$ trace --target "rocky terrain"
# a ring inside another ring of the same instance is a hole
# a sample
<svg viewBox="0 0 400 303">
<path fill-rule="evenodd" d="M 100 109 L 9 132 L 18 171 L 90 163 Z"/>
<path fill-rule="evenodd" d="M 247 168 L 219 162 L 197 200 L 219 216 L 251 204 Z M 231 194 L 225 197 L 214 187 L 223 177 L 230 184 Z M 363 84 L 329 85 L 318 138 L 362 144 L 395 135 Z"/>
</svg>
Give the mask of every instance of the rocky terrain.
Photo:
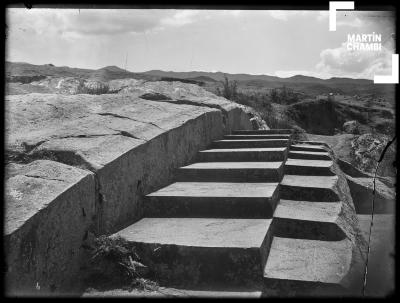
<svg viewBox="0 0 400 303">
<path fill-rule="evenodd" d="M 167 72 L 154 70 L 143 73 L 133 73 L 114 66 L 105 67 L 98 70 L 58 67 L 51 64 L 39 65 L 6 62 L 6 95 L 37 93 L 76 94 L 124 94 L 142 90 L 159 94 L 149 97 L 163 99 L 162 89 L 156 85 L 151 85 L 154 81 L 194 83 L 209 91 L 255 109 L 252 114 L 256 116 L 255 126 L 263 124 L 263 118 L 271 128 L 294 128 L 301 134 L 303 139 L 317 139 L 333 145 L 333 149 L 339 156 L 359 169 L 369 173 L 375 173 L 376 163 L 385 147 L 395 134 L 395 93 L 393 85 L 375 85 L 369 80 L 334 78 L 326 80 L 303 76 L 296 76 L 288 78 L 260 75 L 233 74 L 197 72 Z M 378 175 L 395 178 L 396 172 L 393 164 L 396 152 L 395 145 L 388 147 L 385 157 L 378 170 Z M 235 83 L 234 93 L 229 95 L 224 84 L 224 76 L 231 84 Z M 333 102 L 326 99 L 329 93 L 334 94 Z M 151 88 L 157 87 L 156 92 Z"/>
<path fill-rule="evenodd" d="M 150 72 L 133 74 L 114 66 L 93 70 L 6 62 L 6 205 L 5 244 L 7 251 L 7 268 L 8 290 L 47 293 L 67 292 L 85 285 L 83 281 L 90 270 L 87 263 L 88 253 L 95 237 L 114 233 L 143 218 L 145 196 L 171 183 L 178 167 L 191 163 L 199 151 L 213 144 L 213 149 L 203 151 L 203 155 L 222 162 L 233 156 L 237 164 L 221 163 L 209 166 L 197 162 L 182 180 L 204 181 L 198 169 L 216 169 L 223 178 L 231 178 L 236 169 L 239 179 L 243 177 L 243 169 L 254 170 L 254 179 L 260 178 L 258 169 L 278 182 L 286 174 L 281 185 L 283 195 L 301 208 L 300 217 L 287 200 L 279 205 L 272 231 L 289 238 L 280 243 L 292 248 L 284 255 L 290 259 L 297 258 L 292 246 L 300 245 L 305 250 L 301 261 L 308 265 L 308 245 L 317 238 L 332 237 L 320 251 L 349 251 L 345 255 L 346 262 L 356 263 L 354 247 L 364 251 L 366 244 L 357 225 L 357 216 L 364 215 L 363 231 L 367 231 L 371 200 L 376 199 L 378 214 L 386 215 L 393 212 L 395 169 L 393 165 L 396 150 L 394 144 L 388 148 L 378 170 L 378 178 L 374 179 L 376 164 L 394 132 L 394 110 L 389 101 L 390 87 L 380 88 L 383 97 L 367 95 L 374 89 L 367 80 L 334 79 L 326 80 L 299 76 L 286 79 L 265 76 L 229 75 L 232 79 L 224 79 L 222 73 L 192 74 Z M 268 266 L 276 279 L 284 271 L 290 279 L 298 271 L 279 267 L 281 254 L 279 246 L 273 252 Z M 175 221 L 162 220 L 156 224 L 145 220 L 158 237 L 161 229 L 174 241 L 175 232 L 169 233 L 163 226 Z M 344 232 L 339 233 L 329 228 L 321 234 L 315 232 L 315 226 L 330 226 L 333 212 L 341 219 L 336 222 Z M 263 189 L 254 184 L 254 189 L 245 187 L 256 207 L 245 210 L 259 214 L 256 193 Z M 243 157 L 268 157 L 263 168 L 243 162 Z M 320 199 L 325 203 L 308 205 L 294 201 L 299 198 L 297 191 L 306 199 Z M 188 189 L 187 196 L 192 197 L 191 190 L 204 195 L 209 190 L 197 183 Z M 326 95 L 314 95 L 335 88 L 340 90 L 333 101 Z M 255 153 L 234 148 L 255 144 L 261 150 Z M 279 199 L 274 193 L 278 186 L 275 182 L 269 194 L 274 208 Z M 222 192 L 228 196 L 244 194 L 236 186 Z M 258 142 L 248 142 L 249 129 L 260 135 Z M 218 223 L 236 232 L 235 221 L 222 221 Z M 209 223 L 200 222 L 206 239 L 210 234 Z M 327 281 L 325 276 L 314 273 L 306 279 Z M 247 215 L 236 206 L 231 208 L 234 215 Z M 324 269 L 336 271 L 334 258 Z M 346 285 L 347 278 L 335 279 L 334 283 Z M 308 178 L 312 178 L 318 186 L 311 190 Z M 345 95 L 352 88 L 360 97 Z M 269 226 L 273 211 L 268 208 L 267 222 Z M 346 237 L 351 242 L 329 243 Z M 243 129 L 243 133 L 231 135 L 234 129 Z M 285 162 L 288 145 L 290 143 L 289 160 Z M 345 209 L 337 214 L 336 203 Z M 190 230 L 191 222 L 179 231 Z M 258 229 L 261 240 L 266 230 Z M 290 221 L 294 226 L 286 228 L 284 223 Z M 232 264 L 240 264 L 241 260 L 233 258 Z M 192 259 L 184 257 L 187 263 L 192 266 Z M 291 241 L 293 231 L 299 239 Z M 204 211 L 218 211 L 210 206 Z M 229 175 L 223 172 L 232 165 Z M 165 212 L 179 210 L 166 207 Z M 221 195 L 218 185 L 214 194 Z M 182 189 L 176 188 L 176 195 L 180 195 Z M 343 272 L 343 278 L 354 274 Z M 327 203 L 331 209 L 325 215 Z M 227 264 L 225 269 L 236 270 Z M 225 135 L 225 140 L 214 141 Z M 306 228 L 293 228 L 298 224 Z M 319 258 L 316 266 L 325 259 Z M 267 146 L 268 152 L 260 151 Z"/>
</svg>

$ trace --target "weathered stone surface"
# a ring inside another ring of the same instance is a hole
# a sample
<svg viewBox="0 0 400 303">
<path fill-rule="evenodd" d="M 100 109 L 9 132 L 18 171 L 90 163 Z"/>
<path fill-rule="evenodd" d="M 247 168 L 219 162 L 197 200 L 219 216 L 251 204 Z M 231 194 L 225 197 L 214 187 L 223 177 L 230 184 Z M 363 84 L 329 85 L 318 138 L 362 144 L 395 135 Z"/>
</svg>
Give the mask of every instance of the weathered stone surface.
<svg viewBox="0 0 400 303">
<path fill-rule="evenodd" d="M 13 157 L 27 159 L 46 158 L 95 171 L 97 175 L 100 197 L 98 224 L 100 231 L 113 231 L 141 215 L 139 201 L 143 195 L 162 185 L 172 177 L 174 168 L 189 162 L 198 150 L 205 147 L 210 141 L 222 135 L 223 118 L 219 110 L 205 106 L 194 106 L 182 104 L 175 104 L 143 100 L 131 95 L 104 95 L 100 96 L 82 95 L 69 96 L 32 94 L 21 96 L 9 96 L 7 120 L 8 134 L 6 148 Z M 235 111 L 232 116 L 228 108 L 225 113 L 237 125 L 241 125 Z M 234 104 L 226 100 L 225 103 L 235 110 Z"/>
<path fill-rule="evenodd" d="M 206 182 L 278 182 L 282 179 L 283 173 L 283 162 L 198 162 L 178 169 L 176 175 L 176 181 L 184 182 L 189 180 L 197 182 L 201 181 Z"/>
<path fill-rule="evenodd" d="M 327 147 L 329 150 L 330 148 L 330 147 L 326 142 L 313 140 L 300 140 L 296 139 L 298 140 L 293 140 L 294 145 L 295 144 L 299 144 L 314 145 L 321 145 Z"/>
<path fill-rule="evenodd" d="M 258 134 L 253 135 L 247 134 L 249 135 L 225 135 L 224 138 L 229 140 L 233 140 L 235 139 L 239 140 L 254 139 L 289 139 L 291 135 L 289 134 L 271 134 L 261 135 L 263 134 L 256 135 Z"/>
<path fill-rule="evenodd" d="M 375 180 L 375 196 L 374 193 L 374 182 L 373 178 L 360 177 L 356 178 L 346 175 L 347 182 L 349 186 L 351 195 L 352 196 L 355 208 L 357 214 L 370 214 L 372 211 L 372 203 L 374 198 L 374 214 L 395 214 L 395 189 L 389 187 L 383 183 L 378 179 Z"/>
<path fill-rule="evenodd" d="M 331 136 L 325 136 L 308 134 L 309 137 L 328 143 L 337 158 L 348 162 L 356 168 L 365 173 L 374 174 L 378 160 L 382 154 L 384 148 L 391 138 L 386 135 L 378 134 L 365 133 L 361 135 L 346 134 Z M 395 159 L 396 155 L 396 140 L 387 150 L 379 166 L 377 176 L 396 177 Z"/>
<path fill-rule="evenodd" d="M 332 171 L 335 175 L 333 176 L 307 176 L 307 177 L 296 175 L 285 175 L 280 185 L 280 195 L 283 199 L 294 200 L 300 200 L 300 196 L 302 201 L 321 202 L 342 202 L 340 216 L 337 219 L 338 223 L 349 239 L 354 243 L 354 247 L 363 251 L 364 251 L 366 243 L 362 238 L 358 227 L 358 223 L 350 191 L 343 173 L 338 169 L 337 165 L 333 162 Z"/>
<path fill-rule="evenodd" d="M 351 147 L 350 156 L 352 160 L 351 163 L 363 171 L 374 174 L 377 167 L 377 163 L 382 154 L 383 151 L 391 138 L 385 135 L 380 135 L 367 133 L 355 137 L 351 142 Z M 386 153 L 379 166 L 377 174 L 381 176 L 389 176 L 394 177 L 396 176 L 396 172 L 394 163 L 396 158 L 396 142 L 386 150 Z"/>
<path fill-rule="evenodd" d="M 289 157 L 293 159 L 302 159 L 321 160 L 330 160 L 331 158 L 328 152 L 323 152 L 303 151 L 295 151 L 291 150 L 290 152 L 289 150 Z"/>
<path fill-rule="evenodd" d="M 6 97 L 6 153 L 8 161 L 13 168 L 8 171 L 10 187 L 15 182 L 25 182 L 17 171 L 25 164 L 37 160 L 46 159 L 85 169 L 92 179 L 94 195 L 94 214 L 90 214 L 90 224 L 96 234 L 111 233 L 132 223 L 143 215 L 142 202 L 145 195 L 169 183 L 176 168 L 189 163 L 199 150 L 204 149 L 209 143 L 236 128 L 251 128 L 249 117 L 236 104 L 208 93 L 201 92 L 181 84 L 167 84 L 162 90 L 173 102 L 148 101 L 138 97 L 147 91 L 142 88 L 133 93 L 103 95 L 99 96 L 87 95 L 31 94 Z M 35 263 L 23 273 L 19 272 L 15 275 L 27 280 L 26 284 L 35 287 L 35 273 L 45 267 Z M 77 180 L 64 194 L 68 192 L 78 201 L 93 198 L 88 194 L 82 194 L 78 187 L 81 181 Z M 53 209 L 63 208 L 63 200 L 58 198 L 58 189 L 48 186 L 48 197 L 54 189 L 54 200 L 45 203 L 60 205 Z M 67 285 L 68 276 L 61 282 L 55 274 L 47 279 L 59 290 Z M 46 237 L 61 237 L 61 241 L 68 241 L 69 234 L 56 234 L 46 231 Z M 62 219 L 60 228 L 65 229 L 70 227 L 71 223 Z M 38 241 L 39 250 L 45 249 L 45 243 Z M 24 199 L 22 207 L 29 209 L 29 203 Z M 76 230 L 84 227 L 77 221 Z M 25 232 L 22 225 L 16 232 Z M 63 265 L 65 260 L 76 261 L 66 258 L 59 261 Z M 185 95 L 185 101 L 175 99 Z M 44 220 L 43 224 L 52 224 L 51 221 Z M 75 268 L 76 263 L 71 263 L 70 267 Z M 63 272 L 57 268 L 57 275 Z M 15 282 L 14 278 L 10 278 L 11 283 Z M 83 237 L 79 232 L 76 237 Z"/>
<path fill-rule="evenodd" d="M 347 276 L 351 270 L 353 256 L 351 240 L 346 239 L 339 241 L 324 241 L 297 239 L 274 237 L 272 241 L 270 252 L 264 271 L 264 276 L 268 285 L 268 292 L 272 295 L 276 295 L 287 296 L 296 295 L 296 287 L 292 286 L 285 291 L 285 287 L 273 287 L 278 284 L 291 281 L 294 286 L 298 281 L 300 285 L 305 282 L 311 283 L 312 287 L 304 287 L 299 292 L 309 289 L 313 289 L 319 285 L 338 286 L 339 291 L 342 285 L 344 289 L 348 288 Z M 341 295 L 337 291 L 334 295 Z"/>
<path fill-rule="evenodd" d="M 108 82 L 109 86 L 111 91 L 115 91 L 123 93 L 125 88 L 130 87 L 139 87 L 143 85 L 146 81 L 147 80 L 141 79 L 126 78 L 124 79 L 115 79 Z M 141 92 L 140 88 L 139 90 L 138 88 L 138 92 Z"/>
<path fill-rule="evenodd" d="M 396 218 L 394 214 L 375 214 L 372 228 L 368 266 L 368 272 L 365 292 L 366 296 L 381 297 L 389 295 L 395 291 L 395 247 L 396 243 L 395 238 L 395 232 Z M 371 219 L 371 215 L 358 215 L 361 230 L 365 239 L 368 240 L 369 236 Z"/>
<path fill-rule="evenodd" d="M 279 237 L 303 239 L 329 241 L 337 241 L 345 239 L 346 235 L 341 226 L 344 222 L 339 218 L 342 214 L 342 202 L 331 202 L 333 203 L 286 200 L 281 199 L 273 215 L 274 235 Z"/>
<path fill-rule="evenodd" d="M 299 159 L 295 159 L 289 158 L 285 164 L 285 173 L 293 175 L 305 175 L 322 176 L 326 176 L 333 175 L 333 172 L 331 170 L 333 162 L 328 160 L 317 160 Z"/>
<path fill-rule="evenodd" d="M 106 135 L 119 135 L 123 132 L 139 139 L 147 140 L 162 133 L 166 130 L 180 125 L 187 120 L 207 112 L 216 111 L 205 107 L 181 106 L 141 100 L 134 96 L 105 95 L 101 96 L 82 95 L 70 96 L 31 94 L 19 96 L 8 96 L 6 102 L 8 102 L 6 118 L 7 131 L 7 149 L 11 151 L 19 151 L 28 152 L 41 143 L 50 139 L 77 137 L 85 138 Z"/>
<path fill-rule="evenodd" d="M 275 204 L 278 200 L 276 183 L 233 183 L 211 182 L 207 179 L 202 182 L 192 182 L 197 172 L 206 169 L 210 177 L 212 169 L 242 169 L 248 165 L 250 169 L 270 167 L 273 162 L 241 162 L 231 157 L 231 161 L 205 162 L 195 163 L 182 168 L 191 170 L 194 174 L 182 176 L 184 182 L 177 182 L 150 194 L 145 215 L 157 217 L 144 219 L 126 228 L 123 232 L 130 231 L 122 237 L 132 243 L 139 251 L 157 278 L 170 286 L 187 282 L 189 287 L 206 280 L 214 285 L 220 284 L 259 286 L 260 279 L 256 263 L 262 264 L 264 280 L 263 296 L 275 295 L 308 294 L 318 295 L 339 294 L 360 294 L 362 279 L 363 252 L 365 252 L 365 240 L 358 229 L 358 223 L 349 189 L 344 176 L 333 160 L 325 161 L 317 160 L 293 160 L 289 163 L 302 170 L 313 166 L 325 169 L 325 174 L 317 175 L 286 175 L 279 186 L 282 196 L 291 195 L 291 200 L 280 200 L 276 210 L 274 204 L 266 217 L 260 208 L 268 198 Z M 237 249 L 223 246 L 230 241 L 231 235 L 240 239 L 247 228 L 238 226 L 226 229 L 226 224 L 230 224 L 232 218 L 269 218 L 273 215 L 259 252 L 258 260 L 244 255 Z M 242 156 L 249 156 L 259 148 L 243 148 Z M 219 220 L 200 227 L 195 220 Z M 240 149 L 223 149 L 227 156 Z M 220 233 L 224 233 L 224 241 L 218 238 Z M 212 246 L 209 250 L 204 249 L 205 244 Z M 230 253 L 240 253 L 232 259 Z M 331 156 L 327 148 L 325 154 Z"/>
<path fill-rule="evenodd" d="M 322 162 L 320 166 L 331 171 L 324 174 L 304 175 L 304 170 L 313 165 L 297 165 L 297 175 L 285 175 L 280 185 L 281 198 L 290 200 L 281 200 L 276 209 L 271 227 L 274 238 L 279 240 L 272 244 L 266 267 L 266 284 L 265 293 L 271 295 L 334 295 L 340 294 L 353 295 L 361 295 L 363 267 L 365 261 L 366 243 L 360 232 L 354 206 L 345 177 L 334 160 Z M 299 147 L 307 146 L 308 150 L 317 147 L 325 151 L 327 157 L 334 156 L 326 145 L 311 144 L 303 142 Z M 316 160 L 293 160 L 289 152 L 288 166 L 294 162 L 303 161 L 311 163 Z M 336 278 L 329 281 L 329 276 L 338 273 L 339 265 L 342 272 Z M 302 151 L 298 153 L 313 156 L 318 152 L 312 152 Z M 310 249 L 314 254 L 314 258 L 308 259 Z M 323 274 L 325 280 L 319 280 L 318 275 Z M 343 243 L 347 243 L 345 251 L 341 249 Z M 290 289 L 291 294 L 285 293 L 285 289 Z M 289 253 L 284 252 L 286 246 L 288 251 L 293 250 Z M 319 273 L 314 276 L 316 268 Z M 283 269 L 281 264 L 285 264 Z"/>
<path fill-rule="evenodd" d="M 260 248 L 268 230 L 271 219 L 230 219 L 208 218 L 144 218 L 134 224 L 116 233 L 115 236 L 120 236 L 129 241 L 136 242 L 163 244 L 175 244 L 181 246 L 204 247 L 213 247 Z"/>
<path fill-rule="evenodd" d="M 89 231 L 93 229 L 93 217 L 95 213 L 95 182 L 93 173 L 56 162 L 45 160 L 38 160 L 25 165 L 10 165 L 6 168 L 9 178 L 6 182 L 5 211 L 5 225 L 4 238 L 6 261 L 6 294 L 11 295 L 37 295 L 69 291 L 78 286 L 82 275 L 80 268 L 83 264 L 85 254 L 82 245 L 88 236 Z"/>
<path fill-rule="evenodd" d="M 30 83 L 33 87 L 42 87 L 52 92 L 67 95 L 80 94 L 84 93 L 97 94 L 106 94 L 109 90 L 109 85 L 106 83 L 101 81 L 90 79 L 86 79 L 74 77 L 46 77 L 45 79 L 41 79 L 38 81 L 34 81 Z"/>
<path fill-rule="evenodd" d="M 285 199 L 293 200 L 299 197 L 306 201 L 327 202 L 333 202 L 340 201 L 340 197 L 338 195 L 335 191 L 335 187 L 338 180 L 338 176 L 309 176 L 305 177 L 301 175 L 289 175 L 285 174 L 283 179 L 280 185 L 281 191 L 281 197 Z"/>
<path fill-rule="evenodd" d="M 324 145 L 308 144 L 293 144 L 290 146 L 290 150 L 293 151 L 301 151 L 318 152 L 323 152 L 327 151 L 325 146 Z"/>
<path fill-rule="evenodd" d="M 365 173 L 358 169 L 347 161 L 337 158 L 336 160 L 339 167 L 343 172 L 343 173 L 352 177 L 373 177 L 373 175 Z"/>
<path fill-rule="evenodd" d="M 83 166 L 96 172 L 98 179 L 99 192 L 101 196 L 98 218 L 99 232 L 109 232 L 141 216 L 140 203 L 141 195 L 149 192 L 171 179 L 175 167 L 188 162 L 198 149 L 204 148 L 213 137 L 219 135 L 221 130 L 220 114 L 214 110 L 207 114 L 210 109 L 205 108 L 206 114 L 201 114 L 202 107 L 191 108 L 192 115 L 183 118 L 183 128 L 176 127 L 167 132 L 161 128 L 155 130 L 158 136 L 152 140 L 147 136 L 148 143 L 142 140 L 120 135 L 108 136 L 96 136 L 92 138 L 75 138 L 51 139 L 43 143 L 32 152 L 41 157 L 49 156 L 59 161 L 73 165 Z M 166 126 L 159 122 L 166 129 L 177 125 L 180 121 L 174 117 L 174 113 L 170 111 L 169 120 Z M 131 125 L 135 131 L 135 125 Z M 154 126 L 150 127 L 154 132 Z"/>
<path fill-rule="evenodd" d="M 161 102 L 167 102 L 179 104 L 188 104 L 198 106 L 206 106 L 212 108 L 216 108 L 221 110 L 223 114 L 224 132 L 227 133 L 231 130 L 233 125 L 241 124 L 244 129 L 252 129 L 253 126 L 249 119 L 254 116 L 257 116 L 251 108 L 238 104 L 232 102 L 222 97 L 219 97 L 194 84 L 188 84 L 176 81 L 171 82 L 165 81 L 150 81 L 146 82 L 131 82 L 124 88 L 120 90 L 119 94 L 131 94 L 133 93 L 137 95 L 150 94 L 161 94 L 169 98 L 165 100 L 158 100 Z M 265 122 L 260 118 L 259 120 L 263 122 L 263 127 L 267 128 Z"/>
<path fill-rule="evenodd" d="M 240 219 L 196 218 L 145 218 L 114 235 L 119 236 L 128 241 L 137 249 L 139 255 L 143 257 L 143 262 L 153 270 L 162 284 L 175 285 L 195 284 L 204 283 L 211 285 L 223 281 L 227 284 L 236 285 L 253 285 L 260 282 L 263 265 L 261 255 L 266 243 L 268 231 L 271 219 Z"/>
<path fill-rule="evenodd" d="M 231 218 L 270 218 L 276 206 L 279 194 L 278 183 L 246 183 L 202 182 L 176 182 L 148 195 L 145 204 L 145 216 L 152 217 L 208 217 Z"/>
<path fill-rule="evenodd" d="M 287 147 L 281 147 L 279 148 L 249 148 L 227 149 L 211 149 L 200 151 L 197 155 L 196 161 L 201 161 L 208 162 L 215 161 L 224 161 L 228 162 L 243 161 L 284 161 L 287 156 Z"/>
<path fill-rule="evenodd" d="M 213 142 L 211 147 L 214 148 L 265 148 L 280 147 L 284 147 L 288 146 L 289 142 L 289 140 L 285 139 L 251 139 L 247 140 L 218 140 Z"/>
<path fill-rule="evenodd" d="M 290 129 L 269 129 L 267 130 L 237 130 L 233 131 L 233 134 L 238 135 L 244 135 L 253 134 L 251 135 L 260 134 L 292 134 L 294 130 Z"/>
</svg>

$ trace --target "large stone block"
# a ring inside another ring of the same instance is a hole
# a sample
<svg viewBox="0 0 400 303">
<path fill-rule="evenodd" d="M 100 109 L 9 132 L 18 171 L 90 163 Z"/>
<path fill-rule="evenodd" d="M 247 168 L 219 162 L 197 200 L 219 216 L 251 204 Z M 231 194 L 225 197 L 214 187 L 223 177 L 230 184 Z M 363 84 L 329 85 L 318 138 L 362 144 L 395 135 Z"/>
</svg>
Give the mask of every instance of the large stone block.
<svg viewBox="0 0 400 303">
<path fill-rule="evenodd" d="M 38 160 L 26 165 L 10 165 L 7 170 L 9 178 L 6 183 L 5 210 L 5 231 L 4 238 L 6 261 L 6 295 L 40 295 L 56 292 L 68 291 L 79 286 L 81 275 L 80 268 L 84 263 L 86 253 L 82 245 L 88 237 L 92 226 L 95 213 L 95 183 L 93 173 L 52 161 L 44 160 Z"/>
<path fill-rule="evenodd" d="M 232 219 L 210 218 L 145 218 L 112 236 L 120 236 L 132 245 L 143 259 L 144 264 L 147 264 L 162 284 L 175 285 L 216 285 L 221 282 L 225 284 L 239 286 L 261 284 L 263 266 L 265 262 L 264 256 L 270 240 L 268 231 L 271 220 L 267 219 Z"/>
</svg>

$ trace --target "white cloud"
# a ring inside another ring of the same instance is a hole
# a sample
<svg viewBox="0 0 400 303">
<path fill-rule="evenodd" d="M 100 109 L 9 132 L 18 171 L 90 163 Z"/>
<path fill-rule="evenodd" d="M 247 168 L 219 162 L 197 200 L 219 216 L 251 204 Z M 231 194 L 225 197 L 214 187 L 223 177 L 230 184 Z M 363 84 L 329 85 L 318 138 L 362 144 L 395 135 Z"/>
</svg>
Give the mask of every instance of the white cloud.
<svg viewBox="0 0 400 303">
<path fill-rule="evenodd" d="M 289 16 L 288 12 L 284 11 L 274 10 L 270 11 L 269 10 L 269 15 L 274 18 L 280 20 L 287 21 L 288 19 L 288 14 Z"/>
<path fill-rule="evenodd" d="M 337 11 L 336 14 L 336 21 L 337 27 L 346 26 L 346 27 L 361 28 L 366 26 L 367 19 L 365 18 L 369 15 L 364 14 L 367 12 L 359 11 Z"/>
<path fill-rule="evenodd" d="M 321 21 L 325 20 L 329 18 L 329 11 L 319 11 L 317 17 L 317 21 Z"/>
<path fill-rule="evenodd" d="M 328 21 L 328 11 L 229 10 L 205 10 L 141 9 L 137 10 L 61 9 L 7 9 L 7 45 L 11 60 L 44 63 L 50 62 L 78 66 L 98 66 L 118 64 L 113 62 L 125 57 L 125 49 L 137 58 L 134 67 L 143 70 L 168 66 L 169 69 L 180 68 L 183 57 L 193 58 L 193 51 L 200 67 L 206 70 L 219 69 L 223 71 L 235 70 L 252 73 L 271 73 L 275 69 L 278 76 L 288 77 L 298 74 L 321 77 L 344 76 L 364 77 L 373 73 L 385 74 L 386 69 L 390 69 L 389 43 L 394 43 L 390 37 L 395 31 L 393 14 L 378 12 L 339 12 L 338 22 L 339 28 L 336 34 L 328 32 L 328 24 L 321 24 Z M 347 38 L 347 33 L 374 33 L 382 34 L 382 43 L 386 48 L 382 54 L 374 53 L 372 57 L 367 56 L 368 52 L 350 55 L 341 47 L 326 49 Z M 312 43 L 303 38 L 305 33 L 297 30 L 302 25 L 311 30 L 310 35 L 318 44 L 318 49 L 311 52 Z M 220 56 L 214 49 L 229 49 L 229 55 Z M 295 51 L 297 61 L 290 60 L 287 55 Z M 318 65 L 311 71 L 304 70 L 319 61 Z M 295 48 L 289 40 L 297 41 Z M 288 35 L 294 39 L 282 39 Z M 277 22 L 279 26 L 271 29 Z M 265 65 L 259 64 L 265 61 Z"/>
<path fill-rule="evenodd" d="M 342 45 L 336 48 L 331 48 L 321 51 L 320 56 L 320 60 L 316 65 L 314 70 L 279 70 L 275 72 L 276 76 L 285 78 L 297 75 L 302 75 L 316 77 L 326 79 L 333 77 L 345 77 L 354 78 L 373 79 L 375 75 L 391 75 L 391 56 L 393 51 L 382 45 L 382 51 L 352 51 L 348 50 L 345 42 Z"/>
<path fill-rule="evenodd" d="M 298 16 L 303 17 L 312 17 L 319 21 L 323 20 L 326 14 L 322 11 L 308 11 L 302 10 L 304 11 L 298 10 L 270 10 L 266 11 L 268 15 L 278 20 L 284 21 L 288 21 L 290 18 Z"/>
<path fill-rule="evenodd" d="M 355 19 L 350 19 L 352 20 L 346 19 L 338 19 L 336 23 L 337 25 L 338 26 L 346 26 L 351 27 L 360 28 L 364 26 L 365 26 L 365 24 L 360 18 L 356 17 Z"/>
<path fill-rule="evenodd" d="M 391 54 L 393 53 L 382 45 L 382 51 L 359 51 L 347 50 L 347 44 L 343 43 L 341 46 L 336 48 L 323 50 L 320 54 L 321 61 L 316 66 L 317 73 L 340 77 L 351 77 L 373 79 L 375 74 L 387 75 L 391 74 Z"/>
<path fill-rule="evenodd" d="M 8 9 L 8 26 L 15 32 L 28 31 L 32 31 L 36 34 L 40 35 L 51 32 L 55 34 L 64 34 L 68 37 L 75 37 L 91 35 L 93 36 L 106 35 L 114 35 L 130 33 L 140 33 L 163 29 L 164 27 L 179 26 L 189 24 L 199 19 L 201 13 L 197 10 L 174 10 L 172 9 L 158 10 L 98 9 L 35 9 L 31 10 L 21 9 Z"/>
<path fill-rule="evenodd" d="M 196 10 L 178 10 L 180 11 L 176 11 L 173 15 L 162 19 L 160 22 L 163 26 L 164 25 L 180 26 L 192 23 L 200 16 L 200 11 Z"/>
<path fill-rule="evenodd" d="M 240 10 L 232 10 L 228 11 L 224 11 L 231 15 L 236 17 L 241 15 L 242 13 L 242 11 Z"/>
</svg>

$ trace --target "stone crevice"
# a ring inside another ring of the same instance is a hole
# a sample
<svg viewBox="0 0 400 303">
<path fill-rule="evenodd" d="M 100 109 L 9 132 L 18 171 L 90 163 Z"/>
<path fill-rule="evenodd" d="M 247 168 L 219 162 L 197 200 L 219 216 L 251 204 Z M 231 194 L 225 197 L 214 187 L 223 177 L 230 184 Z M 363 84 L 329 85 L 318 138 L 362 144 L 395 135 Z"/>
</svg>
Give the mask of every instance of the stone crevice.
<svg viewBox="0 0 400 303">
<path fill-rule="evenodd" d="M 114 131 L 118 132 L 119 133 L 115 135 L 119 135 L 132 138 L 134 139 L 141 140 L 145 142 L 149 142 L 147 141 L 149 140 L 135 136 L 128 132 L 127 131 L 119 130 L 113 128 L 107 127 L 108 128 Z"/>
<path fill-rule="evenodd" d="M 126 131 L 118 130 L 110 128 L 117 133 L 111 134 L 77 135 L 53 137 L 49 139 L 41 141 L 33 145 L 30 145 L 25 142 L 21 143 L 23 144 L 25 150 L 20 152 L 16 151 L 7 151 L 8 160 L 5 161 L 8 163 L 15 163 L 28 164 L 33 161 L 38 160 L 51 160 L 80 168 L 89 170 L 93 172 L 97 168 L 93 168 L 92 165 L 85 161 L 84 160 L 82 164 L 80 160 L 78 164 L 74 163 L 76 162 L 71 163 L 68 161 L 61 160 L 57 155 L 58 153 L 59 155 L 71 152 L 66 150 L 62 151 L 46 150 L 38 150 L 43 144 L 52 140 L 74 138 L 92 138 L 108 136 L 122 136 L 144 141 L 145 142 L 149 142 L 146 139 L 137 137 L 133 135 Z"/>
<path fill-rule="evenodd" d="M 379 158 L 376 164 L 376 166 L 373 179 L 373 186 L 371 206 L 371 220 L 370 224 L 369 231 L 367 246 L 367 250 L 365 264 L 364 276 L 363 287 L 363 295 L 365 295 L 367 279 L 368 279 L 368 269 L 369 257 L 371 245 L 371 238 L 372 230 L 374 215 L 374 211 L 376 192 L 376 180 L 379 167 L 379 165 L 382 161 L 384 157 L 386 152 L 390 146 L 396 139 L 396 134 L 386 145 L 382 152 L 381 153 Z"/>
<path fill-rule="evenodd" d="M 111 116 L 116 118 L 127 119 L 137 122 L 147 124 L 149 124 L 158 128 L 162 130 L 166 130 L 156 124 L 152 122 L 139 120 L 140 119 L 135 119 L 128 117 L 113 113 L 105 112 L 103 113 L 97 113 L 98 115 L 103 116 Z"/>
<path fill-rule="evenodd" d="M 225 115 L 227 115 L 227 111 L 221 106 L 217 104 L 207 104 L 199 102 L 187 100 L 188 99 L 165 99 L 163 100 L 152 100 L 150 101 L 161 102 L 166 102 L 174 104 L 179 104 L 196 106 L 201 107 L 205 107 L 214 108 L 219 110 Z"/>
<path fill-rule="evenodd" d="M 57 181 L 61 182 L 65 182 L 66 181 L 62 179 L 52 178 L 47 178 L 42 176 L 36 175 L 25 174 L 26 177 L 37 178 L 47 180 Z"/>
</svg>

